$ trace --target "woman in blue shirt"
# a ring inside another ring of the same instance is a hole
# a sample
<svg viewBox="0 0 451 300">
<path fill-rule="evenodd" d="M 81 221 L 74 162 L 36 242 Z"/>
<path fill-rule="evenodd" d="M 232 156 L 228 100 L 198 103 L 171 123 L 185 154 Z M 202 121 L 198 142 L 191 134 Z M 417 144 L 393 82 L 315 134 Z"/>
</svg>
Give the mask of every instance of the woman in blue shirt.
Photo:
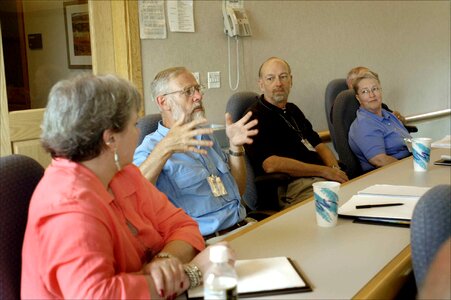
<svg viewBox="0 0 451 300">
<path fill-rule="evenodd" d="M 356 118 L 350 127 L 349 136 L 349 144 L 352 150 L 359 159 L 363 171 L 368 171 L 386 165 L 410 155 L 403 138 L 412 138 L 402 123 L 390 112 L 382 108 L 382 91 L 379 79 L 376 73 L 369 71 L 356 78 L 353 83 L 353 87 L 356 97 L 360 104 Z"/>
</svg>

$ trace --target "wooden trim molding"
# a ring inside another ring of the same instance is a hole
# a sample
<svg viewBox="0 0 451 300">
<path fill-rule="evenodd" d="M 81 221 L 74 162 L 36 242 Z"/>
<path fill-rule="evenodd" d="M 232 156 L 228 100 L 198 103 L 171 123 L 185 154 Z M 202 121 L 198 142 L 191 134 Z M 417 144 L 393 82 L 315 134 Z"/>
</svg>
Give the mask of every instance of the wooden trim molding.
<svg viewBox="0 0 451 300">
<path fill-rule="evenodd" d="M 97 1 L 89 0 L 90 22 L 90 28 L 92 36 L 92 42 L 91 46 L 92 50 L 93 70 L 94 74 L 114 73 L 132 82 L 143 96 L 143 91 L 141 57 L 141 46 L 139 34 L 138 1 L 117 0 L 113 1 Z M 142 116 L 144 113 L 143 104 L 140 110 Z"/>
</svg>

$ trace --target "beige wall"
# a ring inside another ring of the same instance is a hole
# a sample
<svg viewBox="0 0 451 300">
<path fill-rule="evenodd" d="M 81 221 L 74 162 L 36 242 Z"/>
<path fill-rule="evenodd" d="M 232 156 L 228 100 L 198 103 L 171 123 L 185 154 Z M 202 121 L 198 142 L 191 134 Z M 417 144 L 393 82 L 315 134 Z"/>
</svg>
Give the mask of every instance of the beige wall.
<svg viewBox="0 0 451 300">
<path fill-rule="evenodd" d="M 287 60 L 292 66 L 294 82 L 290 100 L 300 106 L 317 130 L 327 130 L 324 109 L 324 89 L 331 79 L 344 77 L 349 69 L 357 65 L 365 65 L 379 73 L 384 91 L 384 102 L 406 115 L 410 115 L 450 108 L 450 1 L 262 1 L 244 0 L 254 35 L 240 40 L 241 70 L 241 80 L 239 90 L 257 90 L 257 71 L 262 61 L 271 56 L 279 56 Z M 227 99 L 233 92 L 228 88 L 227 55 L 227 39 L 223 32 L 221 1 L 194 1 L 195 33 L 169 33 L 167 40 L 142 40 L 143 75 L 146 113 L 158 112 L 156 106 L 149 98 L 149 84 L 157 71 L 170 66 L 182 65 L 201 73 L 201 82 L 206 85 L 206 75 L 208 71 L 221 71 L 221 88 L 207 91 L 205 97 L 205 104 L 210 121 L 214 123 L 224 123 L 223 116 Z M 450 118 L 418 125 L 423 136 L 440 137 L 450 132 Z"/>
<path fill-rule="evenodd" d="M 48 93 L 53 84 L 59 80 L 84 71 L 80 69 L 68 69 L 67 46 L 65 28 L 63 2 L 62 0 L 24 0 L 23 3 L 25 30 L 25 35 L 37 33 L 42 34 L 43 49 L 29 50 L 27 41 L 27 53 L 29 77 L 31 104 L 31 108 L 41 108 L 46 106 Z"/>
</svg>

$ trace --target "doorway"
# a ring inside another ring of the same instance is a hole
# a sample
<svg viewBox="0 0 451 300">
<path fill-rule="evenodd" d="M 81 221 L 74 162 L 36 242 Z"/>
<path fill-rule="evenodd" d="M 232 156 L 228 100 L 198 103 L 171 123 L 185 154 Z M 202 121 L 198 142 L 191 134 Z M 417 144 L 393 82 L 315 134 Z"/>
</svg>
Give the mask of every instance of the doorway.
<svg viewBox="0 0 451 300">
<path fill-rule="evenodd" d="M 28 70 L 28 65 L 26 52 L 26 48 L 24 24 L 22 0 L 2 0 L 0 3 L 0 20 L 2 27 L 2 39 L 4 52 L 5 74 L 7 90 L 8 106 L 9 111 L 31 109 Z"/>
</svg>

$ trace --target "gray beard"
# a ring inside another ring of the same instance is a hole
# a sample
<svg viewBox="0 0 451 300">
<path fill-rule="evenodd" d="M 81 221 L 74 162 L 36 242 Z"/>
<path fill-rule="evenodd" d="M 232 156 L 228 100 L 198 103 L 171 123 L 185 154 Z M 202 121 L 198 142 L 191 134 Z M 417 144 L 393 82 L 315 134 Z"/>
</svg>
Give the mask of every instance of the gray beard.
<svg viewBox="0 0 451 300">
<path fill-rule="evenodd" d="M 205 111 L 203 110 L 199 111 L 195 111 L 194 113 L 192 113 L 185 115 L 185 120 L 182 122 L 185 124 L 190 122 L 194 120 L 197 120 L 201 118 L 205 118 Z M 174 105 L 172 108 L 173 113 L 172 114 L 174 121 L 178 121 L 183 115 L 183 112 L 179 105 Z"/>
<path fill-rule="evenodd" d="M 273 99 L 276 103 L 280 103 L 286 101 L 286 99 L 285 95 L 275 95 L 272 97 Z"/>
</svg>

